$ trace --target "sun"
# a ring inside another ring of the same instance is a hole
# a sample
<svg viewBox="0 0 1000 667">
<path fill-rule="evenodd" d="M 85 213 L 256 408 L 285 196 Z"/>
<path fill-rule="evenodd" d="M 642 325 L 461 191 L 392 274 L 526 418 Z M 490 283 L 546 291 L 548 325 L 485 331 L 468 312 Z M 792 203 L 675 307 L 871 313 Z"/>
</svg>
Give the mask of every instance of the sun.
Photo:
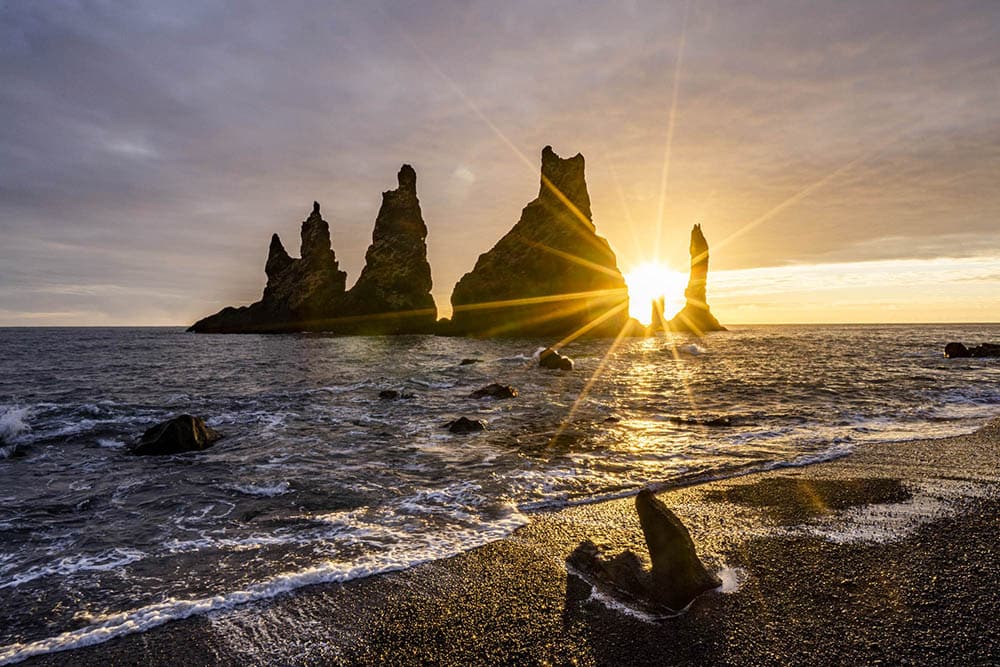
<svg viewBox="0 0 1000 667">
<path fill-rule="evenodd" d="M 639 265 L 624 275 L 629 295 L 629 315 L 644 324 L 650 324 L 652 301 L 664 296 L 664 314 L 669 318 L 682 308 L 685 302 L 684 293 L 688 277 L 660 263 L 648 262 Z"/>
</svg>

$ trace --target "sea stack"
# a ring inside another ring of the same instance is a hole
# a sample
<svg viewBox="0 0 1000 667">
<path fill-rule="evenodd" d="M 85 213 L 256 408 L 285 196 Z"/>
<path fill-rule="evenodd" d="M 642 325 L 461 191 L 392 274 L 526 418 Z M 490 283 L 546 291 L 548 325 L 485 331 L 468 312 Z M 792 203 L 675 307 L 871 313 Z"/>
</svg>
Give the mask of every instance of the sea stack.
<svg viewBox="0 0 1000 667">
<path fill-rule="evenodd" d="M 201 333 L 274 333 L 304 331 L 325 331 L 337 333 L 376 334 L 431 333 L 436 323 L 436 311 L 431 294 L 431 277 L 426 255 L 426 229 L 416 194 L 416 173 L 410 165 L 403 165 L 398 175 L 398 188 L 384 193 L 364 268 L 356 284 L 345 292 L 346 273 L 340 270 L 331 242 L 329 225 L 321 216 L 319 203 L 314 202 L 312 212 L 301 226 L 301 259 L 290 257 L 277 234 L 272 236 L 265 268 L 267 283 L 260 301 L 241 308 L 229 307 L 192 325 L 188 330 Z"/>
<path fill-rule="evenodd" d="M 699 335 L 705 332 L 726 330 L 710 312 L 706 292 L 709 258 L 709 247 L 699 224 L 695 224 L 691 234 L 690 251 L 691 265 L 688 285 L 685 291 L 686 304 L 666 325 L 669 330 L 691 332 Z M 656 318 L 653 323 L 654 327 L 663 320 Z M 654 306 L 654 317 L 656 314 L 656 306 Z"/>
<path fill-rule="evenodd" d="M 405 163 L 397 174 L 398 188 L 383 193 L 382 205 L 377 216 L 370 246 L 366 254 L 366 263 L 357 282 L 346 295 L 343 311 L 355 318 L 350 327 L 352 333 L 372 334 L 432 333 L 436 324 L 436 306 L 430 293 L 432 287 L 431 268 L 427 260 L 426 229 L 416 192 L 416 171 Z"/>
<path fill-rule="evenodd" d="M 320 322 L 338 316 L 338 307 L 345 294 L 346 273 L 340 270 L 331 243 L 329 224 L 322 217 L 319 203 L 314 201 L 312 211 L 301 227 L 300 259 L 289 257 L 277 233 L 272 236 L 265 270 L 267 281 L 261 300 L 251 305 L 237 308 L 228 307 L 195 323 L 188 330 L 201 333 L 271 333 L 306 330 L 314 327 Z"/>
<path fill-rule="evenodd" d="M 584 172 L 584 157 L 579 154 L 563 160 L 547 145 L 543 150 L 539 195 L 523 209 L 519 222 L 491 250 L 479 256 L 474 269 L 459 280 L 452 294 L 453 317 L 446 333 L 484 337 L 533 337 L 562 338 L 573 335 L 614 336 L 630 325 L 626 287 L 614 253 L 605 239 L 596 234 Z"/>
</svg>

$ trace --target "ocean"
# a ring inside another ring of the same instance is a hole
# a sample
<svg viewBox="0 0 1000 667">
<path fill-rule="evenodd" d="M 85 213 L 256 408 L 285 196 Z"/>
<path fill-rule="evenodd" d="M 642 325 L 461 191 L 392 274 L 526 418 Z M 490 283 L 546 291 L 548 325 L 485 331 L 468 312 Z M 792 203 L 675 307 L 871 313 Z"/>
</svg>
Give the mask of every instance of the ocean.
<svg viewBox="0 0 1000 667">
<path fill-rule="evenodd" d="M 976 343 L 1000 340 L 1000 325 L 745 326 L 699 339 L 683 336 L 572 343 L 563 350 L 577 365 L 571 373 L 537 368 L 540 340 L 479 340 L 435 337 L 223 336 L 189 334 L 178 328 L 0 328 L 0 664 L 148 629 L 164 622 L 268 598 L 314 583 L 343 581 L 443 558 L 504 537 L 529 521 L 532 513 L 636 493 L 646 485 L 658 488 L 841 457 L 863 443 L 966 434 L 997 414 L 1000 403 L 1000 359 L 943 359 L 943 346 L 951 340 Z M 126 445 L 156 422 L 183 412 L 201 416 L 225 437 L 208 451 L 169 457 L 134 457 Z M 470 392 L 493 381 L 515 386 L 520 396 L 510 400 L 472 399 Z M 486 421 L 485 432 L 454 435 L 441 426 L 459 415 Z M 378 396 L 386 388 L 413 396 L 389 401 Z"/>
</svg>

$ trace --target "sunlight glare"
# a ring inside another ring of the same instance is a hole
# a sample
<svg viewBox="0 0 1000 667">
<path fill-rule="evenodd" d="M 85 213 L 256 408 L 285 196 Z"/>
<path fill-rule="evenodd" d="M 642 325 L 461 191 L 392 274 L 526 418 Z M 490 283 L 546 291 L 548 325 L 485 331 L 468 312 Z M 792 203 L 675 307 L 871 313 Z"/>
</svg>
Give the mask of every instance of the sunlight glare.
<svg viewBox="0 0 1000 667">
<path fill-rule="evenodd" d="M 629 294 L 629 315 L 644 324 L 650 324 L 651 308 L 652 301 L 662 296 L 665 298 L 664 311 L 668 318 L 683 307 L 685 300 L 684 292 L 687 284 L 687 276 L 660 263 L 648 262 L 638 266 L 624 275 Z"/>
</svg>

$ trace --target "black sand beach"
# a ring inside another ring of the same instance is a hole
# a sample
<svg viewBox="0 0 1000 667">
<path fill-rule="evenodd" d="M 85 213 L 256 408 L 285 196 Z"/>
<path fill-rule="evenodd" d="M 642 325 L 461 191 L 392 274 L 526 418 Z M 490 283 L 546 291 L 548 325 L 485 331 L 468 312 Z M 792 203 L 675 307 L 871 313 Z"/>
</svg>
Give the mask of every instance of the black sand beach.
<svg viewBox="0 0 1000 667">
<path fill-rule="evenodd" d="M 543 514 L 509 538 L 446 560 L 343 584 L 318 586 L 227 612 L 187 619 L 90 647 L 38 657 L 21 664 L 39 665 L 217 664 L 560 664 L 605 665 L 725 664 L 852 664 L 987 665 L 1000 663 L 1000 563 L 995 552 L 1000 540 L 1000 420 L 994 420 L 973 435 L 944 439 L 868 445 L 839 460 L 798 468 L 788 468 L 662 492 L 658 496 L 685 521 L 707 566 L 739 581 L 735 591 L 706 593 L 678 617 L 653 620 L 612 608 L 591 596 L 590 586 L 566 570 L 565 558 L 582 539 L 646 553 L 631 497 Z"/>
</svg>

